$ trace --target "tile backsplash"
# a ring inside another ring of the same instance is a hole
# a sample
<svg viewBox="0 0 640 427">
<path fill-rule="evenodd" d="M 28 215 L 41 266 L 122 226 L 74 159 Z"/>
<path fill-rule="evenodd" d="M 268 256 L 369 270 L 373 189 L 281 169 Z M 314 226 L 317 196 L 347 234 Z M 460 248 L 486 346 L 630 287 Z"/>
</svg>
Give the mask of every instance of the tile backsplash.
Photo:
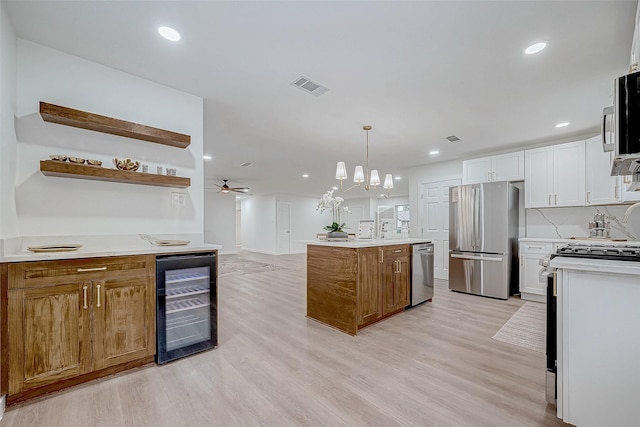
<svg viewBox="0 0 640 427">
<path fill-rule="evenodd" d="M 589 236 L 588 222 L 593 221 L 594 213 L 604 213 L 610 223 L 611 230 L 610 237 L 614 239 L 640 240 L 640 209 L 631 214 L 628 223 L 623 224 L 622 219 L 626 210 L 631 205 L 613 205 L 609 206 L 574 207 L 560 208 L 526 209 L 526 237 L 535 238 L 583 238 Z"/>
</svg>

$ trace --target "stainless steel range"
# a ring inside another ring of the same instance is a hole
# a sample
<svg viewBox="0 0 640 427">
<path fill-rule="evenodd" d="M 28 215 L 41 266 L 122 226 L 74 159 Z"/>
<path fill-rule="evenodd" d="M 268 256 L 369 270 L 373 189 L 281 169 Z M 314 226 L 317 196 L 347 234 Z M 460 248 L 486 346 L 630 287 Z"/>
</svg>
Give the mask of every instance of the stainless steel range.
<svg viewBox="0 0 640 427">
<path fill-rule="evenodd" d="M 618 243 L 614 242 L 608 243 L 595 243 L 591 244 L 577 243 L 572 243 L 564 247 L 558 249 L 555 256 L 561 256 L 582 258 L 605 259 L 627 261 L 640 261 L 640 245 L 636 244 L 631 244 L 623 242 Z"/>
</svg>

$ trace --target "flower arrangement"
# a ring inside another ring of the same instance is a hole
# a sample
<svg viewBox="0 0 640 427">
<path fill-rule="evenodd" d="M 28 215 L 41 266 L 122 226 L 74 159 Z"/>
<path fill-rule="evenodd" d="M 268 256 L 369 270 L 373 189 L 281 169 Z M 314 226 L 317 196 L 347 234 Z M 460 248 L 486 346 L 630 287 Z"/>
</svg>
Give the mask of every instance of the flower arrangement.
<svg viewBox="0 0 640 427">
<path fill-rule="evenodd" d="M 316 210 L 318 210 L 322 213 L 326 210 L 331 209 L 332 213 L 332 224 L 323 228 L 329 232 L 343 232 L 342 228 L 347 224 L 345 223 L 340 223 L 341 210 L 340 205 L 344 200 L 342 197 L 333 197 L 333 190 L 330 190 L 322 196 L 318 203 Z"/>
</svg>

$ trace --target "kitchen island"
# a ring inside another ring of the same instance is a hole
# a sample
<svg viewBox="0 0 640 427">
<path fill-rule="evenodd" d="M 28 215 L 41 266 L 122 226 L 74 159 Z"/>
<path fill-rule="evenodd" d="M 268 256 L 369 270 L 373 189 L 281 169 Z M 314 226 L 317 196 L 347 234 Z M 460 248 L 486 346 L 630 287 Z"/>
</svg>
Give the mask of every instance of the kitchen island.
<svg viewBox="0 0 640 427">
<path fill-rule="evenodd" d="M 551 260 L 551 266 L 557 270 L 557 416 L 566 422 L 583 427 L 610 425 L 626 426 L 637 425 L 640 418 L 640 408 L 637 403 L 640 392 L 640 370 L 637 363 L 640 358 L 640 345 L 638 339 L 638 331 L 640 327 L 640 312 L 637 307 L 637 302 L 640 298 L 640 262 L 625 260 L 576 258 L 568 256 L 558 256 Z"/>
<path fill-rule="evenodd" d="M 425 239 L 404 239 L 400 240 L 381 240 L 336 242 L 324 241 L 307 242 L 307 317 L 318 321 L 355 336 L 359 329 L 403 311 L 410 301 L 411 272 L 411 244 L 431 242 Z"/>
</svg>

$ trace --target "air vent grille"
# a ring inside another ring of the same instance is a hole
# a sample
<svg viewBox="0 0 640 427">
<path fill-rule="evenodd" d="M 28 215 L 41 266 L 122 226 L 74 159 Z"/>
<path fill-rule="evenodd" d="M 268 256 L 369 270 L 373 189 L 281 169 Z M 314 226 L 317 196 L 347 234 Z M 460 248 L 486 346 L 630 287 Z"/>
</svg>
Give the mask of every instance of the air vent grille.
<svg viewBox="0 0 640 427">
<path fill-rule="evenodd" d="M 291 85 L 300 89 L 315 96 L 318 96 L 328 91 L 329 89 L 317 83 L 312 81 L 308 78 L 304 76 L 300 76 L 300 77 L 293 81 Z"/>
<path fill-rule="evenodd" d="M 252 163 L 250 162 L 247 162 L 243 163 L 239 166 L 244 167 L 248 167 L 252 165 Z"/>
<path fill-rule="evenodd" d="M 452 135 L 445 138 L 451 143 L 456 143 L 460 141 L 461 141 L 461 139 L 454 135 Z"/>
</svg>

